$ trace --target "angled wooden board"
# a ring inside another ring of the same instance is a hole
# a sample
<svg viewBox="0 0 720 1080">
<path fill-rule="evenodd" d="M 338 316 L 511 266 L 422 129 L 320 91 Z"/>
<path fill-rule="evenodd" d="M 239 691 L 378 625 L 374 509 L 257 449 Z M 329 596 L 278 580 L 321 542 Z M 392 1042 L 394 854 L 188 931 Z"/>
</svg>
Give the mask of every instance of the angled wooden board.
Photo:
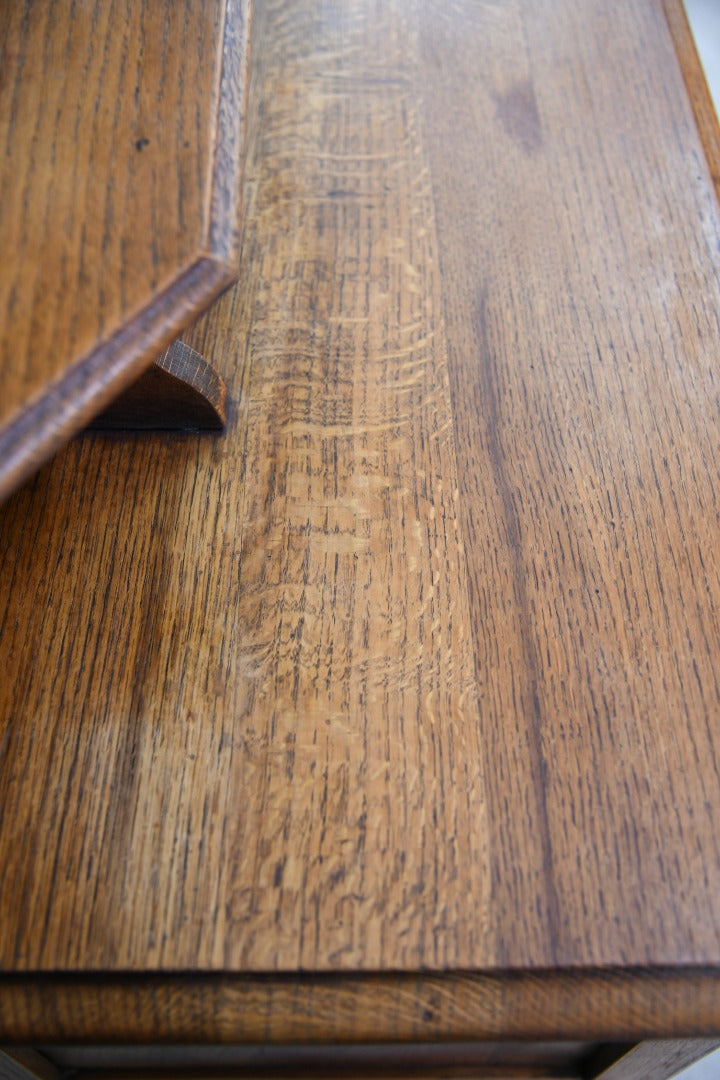
<svg viewBox="0 0 720 1080">
<path fill-rule="evenodd" d="M 0 9 L 0 355 L 0 498 L 6 495 L 130 381 L 172 337 L 233 280 L 237 272 L 239 195 L 243 157 L 249 0 L 219 0 L 128 4 L 63 2 L 41 5 L 28 0 Z"/>
</svg>

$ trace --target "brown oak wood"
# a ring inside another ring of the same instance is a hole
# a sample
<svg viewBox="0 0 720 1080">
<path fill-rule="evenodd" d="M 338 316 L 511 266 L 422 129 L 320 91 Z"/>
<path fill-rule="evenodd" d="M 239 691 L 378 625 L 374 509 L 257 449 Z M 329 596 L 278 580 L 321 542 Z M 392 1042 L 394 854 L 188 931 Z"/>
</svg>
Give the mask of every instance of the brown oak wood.
<svg viewBox="0 0 720 1080">
<path fill-rule="evenodd" d="M 420 39 L 427 137 L 434 188 L 460 486 L 458 508 L 466 544 L 482 740 L 488 760 L 486 798 L 500 813 L 491 839 L 494 962 L 502 965 L 608 963 L 716 962 L 720 953 L 719 852 L 715 820 L 720 798 L 718 739 L 720 653 L 717 471 L 720 449 L 716 376 L 720 325 L 718 205 L 662 7 L 652 1 L 610 9 L 596 5 L 448 5 L 421 3 Z M 482 40 L 495 43 L 477 93 L 465 92 Z"/>
<path fill-rule="evenodd" d="M 243 150 L 249 0 L 214 0 L 210 3 L 73 4 L 66 0 L 51 6 L 27 2 L 3 5 L 0 18 L 0 248 L 4 254 L 0 276 L 0 498 L 6 495 L 125 386 L 237 275 L 239 198 Z"/>
<path fill-rule="evenodd" d="M 5 762 L 24 762 L 2 773 L 1 796 L 24 846 L 13 850 L 2 882 L 0 962 L 17 970 L 65 968 L 268 970 L 448 966 L 471 960 L 490 881 L 475 844 L 483 837 L 482 754 L 478 735 L 462 544 L 456 521 L 456 479 L 437 269 L 432 253 L 432 202 L 405 107 L 411 98 L 400 83 L 377 84 L 402 50 L 403 22 L 391 8 L 373 30 L 360 8 L 353 17 L 355 47 L 329 13 L 277 5 L 266 8 L 259 50 L 253 156 L 249 163 L 244 278 L 186 339 L 223 374 L 237 409 L 222 440 L 83 438 L 5 507 L 2 536 L 6 573 L 17 564 L 26 501 L 67 468 L 76 476 L 72 491 L 49 492 L 44 514 L 52 556 L 37 536 L 32 560 L 72 561 L 83 567 L 72 612 L 49 605 L 47 668 L 69 661 L 65 689 L 37 679 L 24 580 L 7 589 L 4 627 L 24 638 L 23 647 L 3 649 L 0 714 L 8 718 Z M 48 908 L 36 875 L 55 864 L 65 883 Z M 372 182 L 372 199 L 337 194 L 354 168 Z M 162 866 L 164 900 L 147 903 L 147 885 Z M 29 713 L 47 718 L 42 747 L 34 739 Z M 360 144 L 346 147 L 338 108 L 350 109 L 348 133 Z M 428 907 L 428 868 L 444 886 Z M 84 799 L 90 789 L 116 792 L 109 802 Z M 32 774 L 41 809 L 23 793 Z M 79 897 L 89 879 L 95 882 L 90 906 Z M 357 85 L 345 84 L 349 50 Z M 55 812 L 55 798 L 77 809 Z"/>
<path fill-rule="evenodd" d="M 4 975 L 0 982 L 0 1041 L 20 1043 L 70 1043 L 79 1038 L 98 1045 L 168 1043 L 226 1045 L 246 1043 L 276 1044 L 461 1042 L 482 1040 L 587 1039 L 626 1043 L 640 1039 L 701 1037 L 717 1030 L 720 984 L 716 969 L 676 969 L 599 970 L 496 973 L 320 974 L 299 971 L 293 975 L 202 973 L 128 973 Z"/>
<path fill-rule="evenodd" d="M 263 0 L 256 15 L 241 280 L 186 337 L 225 377 L 232 406 L 224 439 L 82 436 L 5 505 L 0 519 L 0 765 L 0 1012 L 8 1037 L 144 1039 L 587 1038 L 711 1035 L 720 1027 L 720 769 L 720 551 L 718 347 L 720 211 L 661 0 L 608 6 L 596 0 L 538 3 Z"/>
<path fill-rule="evenodd" d="M 143 373 L 88 425 L 91 430 L 218 430 L 224 427 L 226 416 L 226 388 L 221 376 L 193 349 L 177 339 Z"/>
</svg>

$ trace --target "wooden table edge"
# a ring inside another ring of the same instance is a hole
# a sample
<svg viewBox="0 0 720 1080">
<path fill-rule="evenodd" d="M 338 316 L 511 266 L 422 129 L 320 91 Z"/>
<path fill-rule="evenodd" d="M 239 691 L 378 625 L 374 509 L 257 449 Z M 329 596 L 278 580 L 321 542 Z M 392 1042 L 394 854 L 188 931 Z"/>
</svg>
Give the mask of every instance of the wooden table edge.
<svg viewBox="0 0 720 1080">
<path fill-rule="evenodd" d="M 661 0 L 695 119 L 700 138 L 717 195 L 720 200 L 720 124 L 688 19 L 683 0 Z"/>
<path fill-rule="evenodd" d="M 546 1039 L 635 1041 L 650 1038 L 701 1037 L 720 1033 L 720 967 L 687 968 L 567 970 L 550 971 L 341 974 L 116 973 L 70 974 L 34 973 L 0 975 L 0 1044 L 39 1043 L 196 1043 L 203 1044 L 400 1042 Z"/>
</svg>

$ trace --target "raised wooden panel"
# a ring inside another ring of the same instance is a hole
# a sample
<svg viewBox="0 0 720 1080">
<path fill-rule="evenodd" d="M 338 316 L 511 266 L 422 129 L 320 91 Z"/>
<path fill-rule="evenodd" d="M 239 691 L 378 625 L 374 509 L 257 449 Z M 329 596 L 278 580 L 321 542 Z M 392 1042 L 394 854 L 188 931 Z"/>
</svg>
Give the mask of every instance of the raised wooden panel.
<svg viewBox="0 0 720 1080">
<path fill-rule="evenodd" d="M 25 3 L 3 4 L 0 13 L 0 280 L 0 498 L 15 487 L 148 364 L 151 358 L 237 275 L 239 194 L 243 151 L 249 0 L 223 0 L 150 3 Z"/>
</svg>

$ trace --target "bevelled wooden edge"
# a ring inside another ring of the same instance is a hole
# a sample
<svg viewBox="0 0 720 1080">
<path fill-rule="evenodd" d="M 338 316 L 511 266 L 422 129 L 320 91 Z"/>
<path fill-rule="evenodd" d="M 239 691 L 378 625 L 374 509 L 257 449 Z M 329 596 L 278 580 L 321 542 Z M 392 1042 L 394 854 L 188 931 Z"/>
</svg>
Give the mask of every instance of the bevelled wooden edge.
<svg viewBox="0 0 720 1080">
<path fill-rule="evenodd" d="M 182 274 L 135 319 L 119 329 L 116 334 L 93 350 L 50 392 L 45 392 L 21 413 L 13 423 L 0 430 L 0 500 L 6 497 L 26 479 L 66 441 L 141 373 L 161 350 L 236 278 L 225 265 L 212 259 L 202 258 Z"/>
<path fill-rule="evenodd" d="M 683 0 L 663 0 L 663 6 L 678 58 L 717 196 L 720 198 L 720 125 L 688 19 Z"/>
<path fill-rule="evenodd" d="M 222 430 L 226 419 L 226 387 L 221 377 L 201 355 L 182 341 L 174 341 L 137 380 L 111 402 L 109 406 L 94 418 L 88 428 L 93 431 L 114 430 Z"/>
<path fill-rule="evenodd" d="M 82 1042 L 112 1043 L 189 1042 L 223 1044 L 253 1042 L 292 1043 L 404 1042 L 538 1039 L 635 1041 L 646 1038 L 702 1037 L 720 1032 L 720 969 L 710 968 L 496 973 L 313 975 L 148 974 L 139 976 L 117 974 L 73 975 L 28 974 L 0 976 L 0 1042 L 6 1044 Z"/>
<path fill-rule="evenodd" d="M 209 192 L 207 231 L 208 249 L 214 258 L 237 270 L 240 250 L 240 227 L 242 208 L 240 193 L 244 167 L 247 101 L 249 85 L 250 38 L 252 18 L 253 0 L 226 0 L 223 33 L 223 52 L 218 95 L 218 106 L 215 123 L 213 182 Z"/>
<path fill-rule="evenodd" d="M 240 237 L 241 189 L 244 160 L 245 129 L 252 0 L 226 0 L 222 52 L 218 90 L 212 182 L 209 186 L 203 247 L 196 260 L 110 338 L 97 344 L 55 383 L 47 387 L 0 431 L 0 502 L 28 478 L 74 434 L 84 426 L 148 367 L 154 358 L 224 290 L 237 279 Z"/>
</svg>

